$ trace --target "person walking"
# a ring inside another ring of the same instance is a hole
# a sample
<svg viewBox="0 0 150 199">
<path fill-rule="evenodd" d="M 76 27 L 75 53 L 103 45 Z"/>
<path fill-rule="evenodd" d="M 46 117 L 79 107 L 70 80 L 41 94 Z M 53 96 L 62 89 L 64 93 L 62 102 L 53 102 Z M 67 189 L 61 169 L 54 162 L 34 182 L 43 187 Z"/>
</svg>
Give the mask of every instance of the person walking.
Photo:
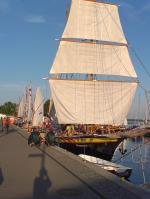
<svg viewBox="0 0 150 199">
<path fill-rule="evenodd" d="M 10 123 L 10 121 L 9 117 L 7 117 L 5 123 L 6 132 L 8 132 Z"/>
<path fill-rule="evenodd" d="M 6 128 L 6 117 L 3 117 L 3 130 L 7 129 Z"/>
<path fill-rule="evenodd" d="M 1 126 L 1 130 L 3 133 L 3 118 L 1 117 L 0 122 Z"/>
</svg>

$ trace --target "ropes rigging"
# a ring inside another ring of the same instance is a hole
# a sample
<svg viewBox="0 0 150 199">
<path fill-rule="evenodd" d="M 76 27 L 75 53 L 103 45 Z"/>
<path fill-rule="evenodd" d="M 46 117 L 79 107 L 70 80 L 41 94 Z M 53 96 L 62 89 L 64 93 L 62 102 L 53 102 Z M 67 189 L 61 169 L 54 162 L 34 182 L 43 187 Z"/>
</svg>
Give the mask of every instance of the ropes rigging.
<svg viewBox="0 0 150 199">
<path fill-rule="evenodd" d="M 131 155 L 133 151 L 134 152 L 139 149 L 145 145 L 150 144 L 150 143 L 149 139 L 148 141 L 146 141 L 143 143 L 139 145 L 127 153 L 126 153 L 116 160 L 112 162 L 114 162 L 114 163 L 118 162 L 123 158 L 130 155 L 130 153 Z"/>
<path fill-rule="evenodd" d="M 150 79 L 150 73 L 147 68 L 146 66 L 136 51 L 133 46 L 131 46 L 129 42 L 128 43 L 128 39 L 127 42 L 130 48 L 134 54 L 141 65 L 148 76 Z M 119 28 L 114 18 L 106 6 L 105 6 L 109 13 L 110 13 L 110 17 L 111 16 L 119 31 L 121 32 L 120 27 Z M 101 1 L 104 2 L 106 1 Z"/>
<path fill-rule="evenodd" d="M 144 70 L 148 77 L 150 78 L 150 73 L 147 68 L 146 66 L 140 57 L 135 49 L 132 45 L 131 46 L 128 40 L 127 41 L 127 42 L 130 48 L 134 54 L 137 60 L 140 64 L 140 65 Z M 147 102 L 147 104 L 149 116 L 150 118 L 150 104 L 148 98 L 148 94 L 150 94 L 150 91 L 149 91 L 143 87 L 142 83 L 140 83 L 139 86 L 144 90 Z M 113 20 L 117 27 L 120 32 L 122 32 L 120 29 L 120 28 L 116 22 L 115 18 L 114 18 L 107 7 L 106 5 L 105 7 Z M 106 1 L 101 1 L 104 2 Z"/>
</svg>

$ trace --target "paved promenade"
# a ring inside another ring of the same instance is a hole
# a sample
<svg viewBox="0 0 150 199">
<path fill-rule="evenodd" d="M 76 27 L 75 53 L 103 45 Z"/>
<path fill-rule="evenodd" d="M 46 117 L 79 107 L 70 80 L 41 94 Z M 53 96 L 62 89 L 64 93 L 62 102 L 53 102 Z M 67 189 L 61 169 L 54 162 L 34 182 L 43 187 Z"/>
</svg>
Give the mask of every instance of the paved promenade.
<svg viewBox="0 0 150 199">
<path fill-rule="evenodd" d="M 32 148 L 27 145 L 27 139 L 28 135 L 25 131 L 15 127 L 10 129 L 9 133 L 2 133 L 0 130 L 0 199 L 68 199 L 66 198 L 75 199 L 127 199 L 149 199 L 150 192 L 146 191 L 128 183 L 122 181 L 117 177 L 89 163 L 84 162 L 78 157 L 57 147 L 47 147 L 41 146 L 40 148 L 32 147 Z"/>
</svg>

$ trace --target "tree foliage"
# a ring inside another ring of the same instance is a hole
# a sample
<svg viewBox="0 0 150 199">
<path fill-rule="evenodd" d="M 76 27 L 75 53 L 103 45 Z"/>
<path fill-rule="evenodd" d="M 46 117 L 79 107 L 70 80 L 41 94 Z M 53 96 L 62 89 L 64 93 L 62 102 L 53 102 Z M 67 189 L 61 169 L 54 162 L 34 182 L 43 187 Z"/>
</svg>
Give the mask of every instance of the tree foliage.
<svg viewBox="0 0 150 199">
<path fill-rule="evenodd" d="M 49 113 L 49 108 L 50 100 L 47 100 L 44 104 L 44 116 L 47 116 Z"/>
<path fill-rule="evenodd" d="M 0 113 L 8 115 L 11 115 L 16 116 L 17 114 L 17 107 L 16 103 L 8 102 L 4 103 L 4 104 L 0 106 Z"/>
</svg>

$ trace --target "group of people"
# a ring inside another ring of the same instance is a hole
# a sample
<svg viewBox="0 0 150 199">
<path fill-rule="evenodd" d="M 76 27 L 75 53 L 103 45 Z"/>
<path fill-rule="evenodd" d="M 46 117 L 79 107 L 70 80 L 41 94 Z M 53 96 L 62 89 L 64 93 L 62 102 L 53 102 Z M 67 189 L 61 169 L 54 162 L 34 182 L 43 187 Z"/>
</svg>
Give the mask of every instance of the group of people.
<svg viewBox="0 0 150 199">
<path fill-rule="evenodd" d="M 54 143 L 55 137 L 52 126 L 51 127 L 51 123 L 44 123 L 42 127 L 41 128 L 39 127 L 32 127 L 28 140 L 28 145 L 32 146 L 36 145 L 40 146 L 41 144 L 52 145 Z"/>
<path fill-rule="evenodd" d="M 66 125 L 61 125 L 61 130 L 60 132 L 61 134 L 66 136 L 66 135 L 70 137 L 71 136 L 79 134 L 87 134 L 85 135 L 90 134 L 90 135 L 93 134 L 106 134 L 110 132 L 115 132 L 115 129 L 112 128 L 112 126 L 106 126 L 108 125 L 103 126 L 96 124 L 78 124 L 72 125 L 74 124 L 70 124 Z"/>
<path fill-rule="evenodd" d="M 42 133 L 38 131 L 34 130 L 33 130 L 29 136 L 28 141 L 28 145 L 31 146 L 40 146 L 42 144 L 46 144 L 47 146 L 52 145 L 53 145 L 53 144 L 55 140 L 55 136 L 53 132 L 46 132 Z M 45 134 L 44 136 L 40 134 Z"/>
<path fill-rule="evenodd" d="M 2 133 L 4 131 L 8 132 L 10 124 L 10 120 L 9 117 L 1 117 L 0 121 L 1 129 Z"/>
<path fill-rule="evenodd" d="M 71 136 L 75 134 L 82 134 L 80 133 L 85 134 L 92 134 L 96 132 L 99 127 L 95 125 L 82 125 L 84 124 L 73 125 L 69 124 L 71 125 L 66 125 L 62 127 L 62 130 L 63 134 L 68 135 L 66 136 Z"/>
</svg>

